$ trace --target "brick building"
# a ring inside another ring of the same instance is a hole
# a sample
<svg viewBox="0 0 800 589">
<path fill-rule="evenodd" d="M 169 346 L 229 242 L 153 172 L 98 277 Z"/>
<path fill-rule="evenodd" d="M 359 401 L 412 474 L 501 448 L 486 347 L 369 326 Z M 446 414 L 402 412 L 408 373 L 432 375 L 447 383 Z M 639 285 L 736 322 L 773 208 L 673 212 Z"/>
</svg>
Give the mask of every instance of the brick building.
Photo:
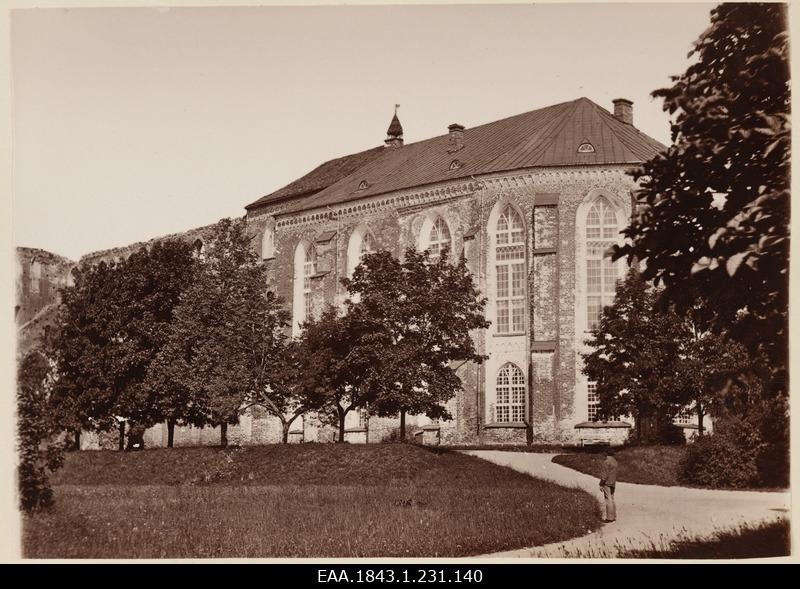
<svg viewBox="0 0 800 589">
<path fill-rule="evenodd" d="M 450 403 L 454 421 L 432 424 L 421 418 L 418 423 L 429 441 L 454 444 L 498 443 L 561 442 L 625 438 L 628 423 L 595 423 L 592 387 L 580 373 L 583 342 L 604 305 L 613 301 L 615 281 L 625 275 L 624 262 L 613 263 L 602 255 L 619 237 L 631 214 L 633 181 L 625 172 L 664 149 L 663 145 L 634 128 L 632 102 L 622 99 L 614 100 L 613 114 L 584 97 L 469 129 L 452 123 L 443 135 L 404 146 L 402 129 L 396 113 L 383 146 L 327 162 L 291 184 L 246 206 L 248 222 L 260 239 L 262 257 L 270 269 L 271 286 L 291 304 L 295 333 L 306 316 L 346 297 L 338 281 L 353 270 L 363 252 L 383 248 L 399 256 L 409 245 L 436 251 L 448 247 L 455 256 L 464 255 L 482 292 L 488 297 L 487 315 L 493 324 L 487 332 L 476 334 L 478 349 L 490 357 L 483 365 L 464 365 L 459 371 L 465 389 Z M 353 416 L 352 435 L 360 430 Z"/>
<path fill-rule="evenodd" d="M 471 128 L 452 123 L 441 136 L 406 145 L 396 112 L 382 146 L 328 161 L 290 184 L 245 206 L 246 219 L 269 275 L 269 288 L 285 298 L 291 310 L 293 334 L 306 316 L 343 301 L 346 294 L 339 280 L 351 273 L 365 252 L 381 249 L 400 255 L 409 246 L 464 255 L 482 293 L 488 298 L 487 317 L 493 323 L 488 330 L 475 334 L 478 351 L 490 357 L 484 364 L 459 367 L 464 389 L 449 404 L 454 420 L 435 424 L 423 416 L 410 416 L 408 426 L 424 443 L 473 444 L 575 443 L 625 440 L 630 423 L 597 423 L 593 386 L 581 373 L 581 356 L 588 330 L 597 321 L 603 306 L 613 301 L 615 282 L 626 274 L 624 261 L 613 263 L 603 254 L 621 239 L 620 232 L 631 216 L 633 180 L 626 172 L 665 148 L 634 127 L 632 102 L 615 99 L 612 113 L 584 97 Z M 280 441 L 279 422 L 257 411 L 243 415 L 240 425 L 229 429 L 228 439 L 245 445 Z M 346 439 L 353 442 L 378 442 L 396 431 L 398 420 L 372 418 L 364 411 L 348 415 Z M 295 423 L 291 441 L 332 441 L 336 433 L 310 416 Z M 175 445 L 213 444 L 219 441 L 219 432 L 177 427 Z M 97 261 L 128 255 L 137 246 L 93 253 L 85 258 Z M 146 433 L 145 444 L 158 446 L 166 443 L 166 427 L 157 426 Z M 208 227 L 182 234 L 201 249 Z"/>
</svg>

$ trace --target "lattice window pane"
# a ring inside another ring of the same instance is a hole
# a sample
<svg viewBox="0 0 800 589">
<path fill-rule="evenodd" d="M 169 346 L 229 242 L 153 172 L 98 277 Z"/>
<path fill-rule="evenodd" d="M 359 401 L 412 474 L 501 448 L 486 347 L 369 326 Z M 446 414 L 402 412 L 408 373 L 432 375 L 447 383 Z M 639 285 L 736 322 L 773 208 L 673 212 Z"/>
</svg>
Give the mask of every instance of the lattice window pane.
<svg viewBox="0 0 800 589">
<path fill-rule="evenodd" d="M 525 263 L 517 263 L 512 266 L 512 296 L 517 297 L 523 297 L 525 294 Z"/>
<path fill-rule="evenodd" d="M 596 383 L 592 382 L 587 384 L 588 417 L 589 421 L 597 421 L 597 412 L 599 404 L 599 399 L 597 392 Z"/>
<path fill-rule="evenodd" d="M 509 363 L 501 367 L 497 377 L 495 418 L 497 422 L 524 422 L 526 390 L 524 374 L 516 365 Z"/>
<path fill-rule="evenodd" d="M 497 302 L 497 329 L 498 333 L 510 333 L 509 314 L 509 301 L 507 300 Z"/>
<path fill-rule="evenodd" d="M 524 300 L 514 300 L 512 303 L 512 331 L 516 333 L 524 331 L 525 308 Z"/>
<path fill-rule="evenodd" d="M 498 299 L 506 299 L 509 295 L 509 269 L 508 265 L 499 265 L 496 267 L 497 273 L 497 295 Z"/>
</svg>

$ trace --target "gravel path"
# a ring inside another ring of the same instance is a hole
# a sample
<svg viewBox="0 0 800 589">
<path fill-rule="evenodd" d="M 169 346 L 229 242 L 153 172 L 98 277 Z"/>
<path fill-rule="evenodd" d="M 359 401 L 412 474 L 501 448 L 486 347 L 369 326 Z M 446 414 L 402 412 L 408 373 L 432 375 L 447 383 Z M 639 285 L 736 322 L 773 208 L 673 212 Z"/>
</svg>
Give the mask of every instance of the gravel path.
<svg viewBox="0 0 800 589">
<path fill-rule="evenodd" d="M 790 497 L 788 492 L 731 491 L 619 483 L 616 487 L 617 521 L 602 526 L 599 530 L 582 537 L 563 542 L 485 555 L 495 557 L 579 557 L 614 558 L 620 551 L 654 546 L 663 548 L 675 540 L 705 537 L 719 531 L 732 529 L 744 524 L 752 524 L 789 517 Z M 598 479 L 552 462 L 553 454 L 493 451 L 464 451 L 466 453 L 515 470 L 568 487 L 577 487 L 589 492 L 601 500 Z"/>
</svg>

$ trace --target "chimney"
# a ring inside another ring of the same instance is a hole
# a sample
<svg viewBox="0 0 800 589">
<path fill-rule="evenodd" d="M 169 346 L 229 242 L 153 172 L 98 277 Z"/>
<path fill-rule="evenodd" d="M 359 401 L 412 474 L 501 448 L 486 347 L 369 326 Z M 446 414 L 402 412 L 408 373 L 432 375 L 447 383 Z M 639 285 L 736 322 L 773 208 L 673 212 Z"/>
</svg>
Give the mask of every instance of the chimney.
<svg viewBox="0 0 800 589">
<path fill-rule="evenodd" d="M 387 136 L 385 143 L 387 147 L 398 148 L 403 146 L 403 129 L 401 124 L 397 115 L 397 110 L 400 105 L 396 103 L 395 108 L 395 112 L 393 118 L 387 131 Z"/>
<path fill-rule="evenodd" d="M 454 152 L 464 148 L 464 134 L 465 126 L 455 123 L 448 126 L 449 134 L 449 143 L 448 152 Z"/>
<path fill-rule="evenodd" d="M 614 116 L 623 122 L 633 125 L 633 104 L 630 100 L 622 98 L 613 99 L 614 109 Z"/>
</svg>

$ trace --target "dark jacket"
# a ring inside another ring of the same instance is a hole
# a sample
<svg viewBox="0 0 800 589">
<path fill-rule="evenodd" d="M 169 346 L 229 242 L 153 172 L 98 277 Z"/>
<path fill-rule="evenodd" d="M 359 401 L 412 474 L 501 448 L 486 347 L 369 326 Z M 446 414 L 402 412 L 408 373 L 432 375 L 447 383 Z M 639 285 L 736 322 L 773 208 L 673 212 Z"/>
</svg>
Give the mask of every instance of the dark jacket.
<svg viewBox="0 0 800 589">
<path fill-rule="evenodd" d="M 603 465 L 602 477 L 599 483 L 603 486 L 608 486 L 615 485 L 617 479 L 618 463 L 614 456 L 606 456 Z"/>
</svg>

